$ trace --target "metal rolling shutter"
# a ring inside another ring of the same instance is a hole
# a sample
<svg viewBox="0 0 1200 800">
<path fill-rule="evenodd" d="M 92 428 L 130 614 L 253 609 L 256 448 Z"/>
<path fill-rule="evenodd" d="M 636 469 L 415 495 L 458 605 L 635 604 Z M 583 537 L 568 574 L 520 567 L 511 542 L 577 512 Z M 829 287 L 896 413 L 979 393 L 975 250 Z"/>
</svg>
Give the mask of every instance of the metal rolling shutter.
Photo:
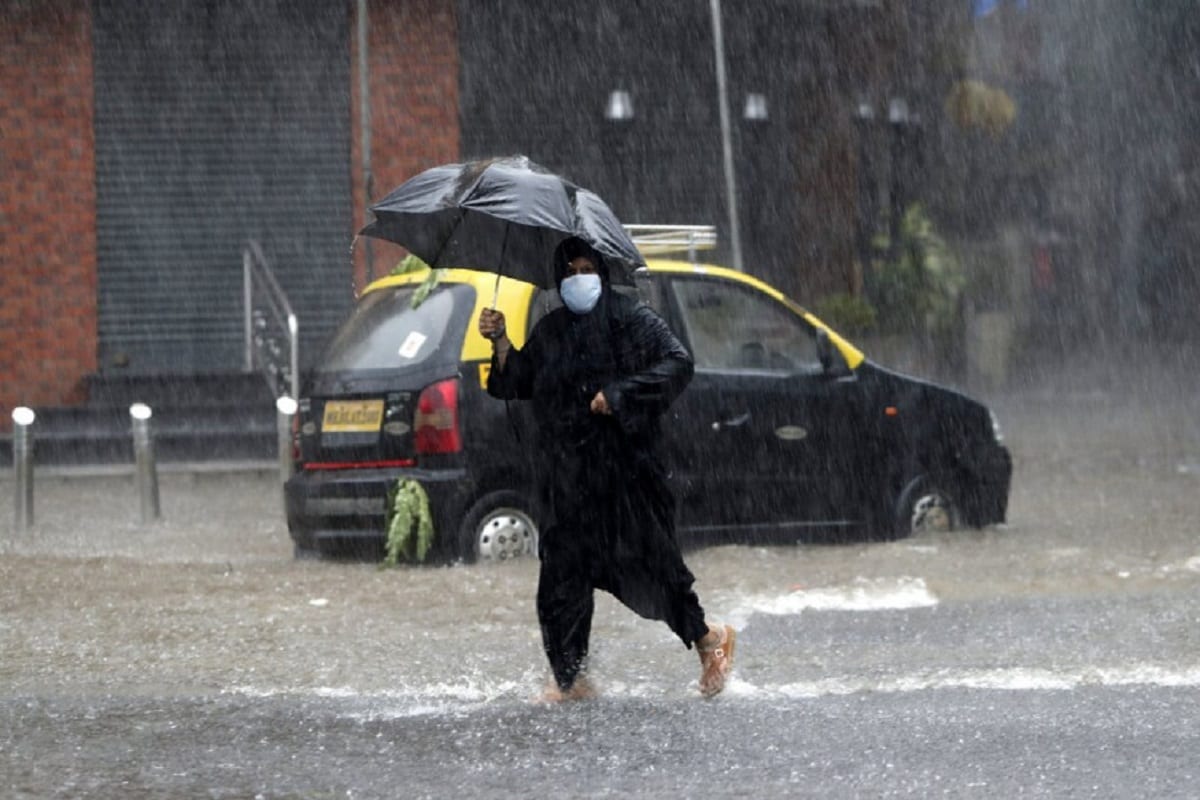
<svg viewBox="0 0 1200 800">
<path fill-rule="evenodd" d="M 276 0 L 172 0 L 152 5 L 130 0 L 96 0 L 94 7 L 95 104 L 100 369 L 142 373 L 196 373 L 238 369 L 242 363 L 241 252 L 248 238 L 258 239 L 300 319 L 302 360 L 311 361 L 317 346 L 349 308 L 352 295 L 348 249 L 351 230 L 349 67 L 349 4 Z"/>
</svg>

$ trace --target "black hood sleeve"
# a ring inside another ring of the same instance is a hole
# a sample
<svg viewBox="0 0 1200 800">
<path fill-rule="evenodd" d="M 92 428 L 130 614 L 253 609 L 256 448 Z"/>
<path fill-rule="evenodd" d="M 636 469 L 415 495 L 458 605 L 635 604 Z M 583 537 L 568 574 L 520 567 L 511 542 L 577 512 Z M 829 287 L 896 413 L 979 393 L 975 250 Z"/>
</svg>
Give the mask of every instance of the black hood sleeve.
<svg viewBox="0 0 1200 800">
<path fill-rule="evenodd" d="M 618 422 L 629 433 L 654 423 L 687 386 L 693 374 L 694 366 L 691 356 L 660 316 L 647 306 L 640 303 L 623 302 L 623 298 L 615 303 L 614 321 L 621 327 L 622 357 L 622 375 L 602 389 Z"/>
</svg>

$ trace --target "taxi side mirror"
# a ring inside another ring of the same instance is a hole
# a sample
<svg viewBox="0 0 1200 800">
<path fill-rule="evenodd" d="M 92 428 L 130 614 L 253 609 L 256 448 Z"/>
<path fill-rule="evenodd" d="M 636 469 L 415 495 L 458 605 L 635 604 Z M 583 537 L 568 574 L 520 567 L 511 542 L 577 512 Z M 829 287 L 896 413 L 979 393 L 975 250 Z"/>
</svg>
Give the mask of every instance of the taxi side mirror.
<svg viewBox="0 0 1200 800">
<path fill-rule="evenodd" d="M 827 332 L 822 328 L 818 328 L 816 332 L 816 341 L 818 358 L 823 371 L 826 375 L 840 376 L 849 374 L 849 367 L 841 353 L 834 345 Z"/>
</svg>

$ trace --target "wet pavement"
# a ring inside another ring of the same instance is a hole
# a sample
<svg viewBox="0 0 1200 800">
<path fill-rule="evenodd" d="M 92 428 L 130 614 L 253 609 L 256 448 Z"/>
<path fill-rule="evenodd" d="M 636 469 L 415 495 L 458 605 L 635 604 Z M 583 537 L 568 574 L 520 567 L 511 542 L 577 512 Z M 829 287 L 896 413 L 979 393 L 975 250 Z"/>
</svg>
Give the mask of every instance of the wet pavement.
<svg viewBox="0 0 1200 800">
<path fill-rule="evenodd" d="M 1200 770 L 1200 515 L 1200 421 L 1195 420 L 1196 365 L 1143 359 L 1038 375 L 1029 389 L 976 393 L 996 408 L 1016 463 L 1008 526 L 873 545 L 710 548 L 687 556 L 709 615 L 731 621 L 740 631 L 738 669 L 725 695 L 706 703 L 695 693 L 696 661 L 661 625 L 638 619 L 604 595 L 598 597 L 591 668 L 602 697 L 586 704 L 552 708 L 531 703 L 546 678 L 532 603 L 536 564 L 385 569 L 363 563 L 294 561 L 280 510 L 279 479 L 270 468 L 161 475 L 162 521 L 143 526 L 132 475 L 39 475 L 34 530 L 19 536 L 12 531 L 12 478 L 0 478 L 0 782 L 16 797 L 507 797 L 552 793 L 582 797 L 945 796 L 1194 797 Z"/>
</svg>

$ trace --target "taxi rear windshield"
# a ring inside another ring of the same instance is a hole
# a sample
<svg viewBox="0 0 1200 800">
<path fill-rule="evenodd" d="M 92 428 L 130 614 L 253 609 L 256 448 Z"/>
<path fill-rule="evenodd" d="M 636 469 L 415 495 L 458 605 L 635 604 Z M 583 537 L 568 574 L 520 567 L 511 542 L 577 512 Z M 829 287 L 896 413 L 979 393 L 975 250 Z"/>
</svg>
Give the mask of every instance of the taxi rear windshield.
<svg viewBox="0 0 1200 800">
<path fill-rule="evenodd" d="M 467 284 L 437 287 L 415 309 L 411 303 L 416 286 L 406 286 L 373 291 L 360 301 L 351 316 L 335 334 L 317 368 L 317 372 L 335 372 L 394 369 L 417 366 L 436 359 L 457 362 L 466 324 L 475 301 L 475 290 Z"/>
</svg>

